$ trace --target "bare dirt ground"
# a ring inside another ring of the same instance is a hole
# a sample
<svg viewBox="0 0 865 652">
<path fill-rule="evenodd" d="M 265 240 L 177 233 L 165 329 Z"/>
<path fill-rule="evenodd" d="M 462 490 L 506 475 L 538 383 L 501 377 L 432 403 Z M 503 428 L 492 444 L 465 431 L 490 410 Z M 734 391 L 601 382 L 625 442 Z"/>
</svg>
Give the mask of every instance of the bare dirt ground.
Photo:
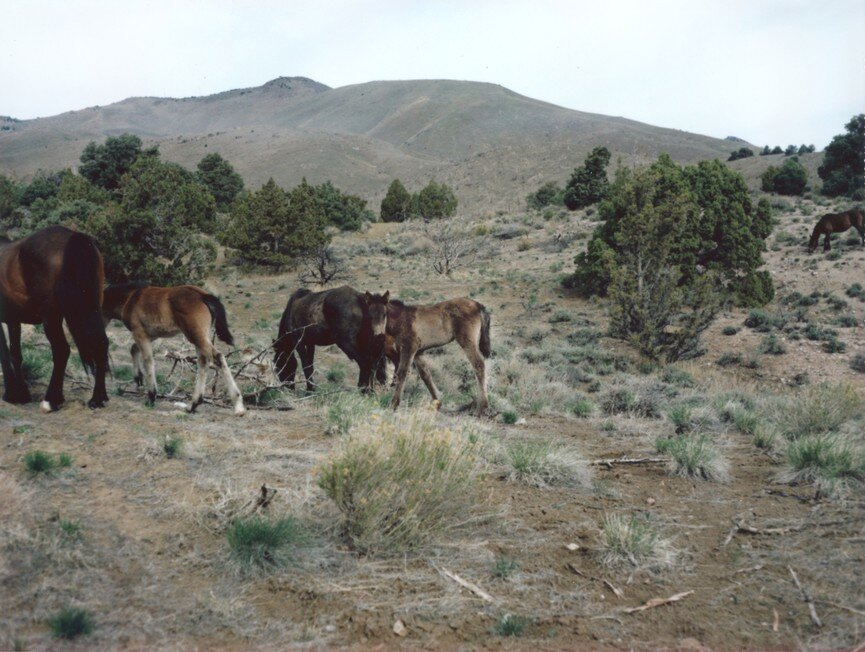
<svg viewBox="0 0 865 652">
<path fill-rule="evenodd" d="M 571 395 L 600 396 L 613 385 L 659 383 L 660 369 L 644 368 L 623 344 L 601 337 L 596 348 L 615 359 L 608 368 L 598 367 L 584 379 L 567 380 L 568 368 L 552 368 L 551 350 L 579 328 L 605 330 L 604 304 L 571 297 L 555 280 L 567 271 L 593 224 L 586 216 L 516 218 L 492 215 L 467 221 L 466 231 L 484 249 L 475 263 L 448 278 L 436 275 L 427 261 L 433 239 L 418 225 L 376 225 L 362 234 L 338 236 L 335 244 L 351 263 L 354 287 L 391 293 L 416 303 L 469 294 L 493 312 L 492 417 L 479 421 L 457 410 L 473 390 L 465 360 L 453 344 L 433 360 L 435 378 L 445 392 L 441 426 L 468 422 L 503 447 L 519 441 L 543 441 L 577 451 L 585 462 L 583 482 L 519 482 L 500 460 L 492 464 L 483 487 L 496 516 L 414 555 L 370 559 L 352 553 L 338 534 L 340 514 L 316 484 L 317 470 L 343 435 L 335 434 L 329 408 L 341 393 L 314 399 L 291 392 L 239 419 L 218 401 L 189 416 L 169 398 L 148 409 L 140 396 L 114 395 L 106 410 L 86 410 L 87 387 L 67 381 L 67 404 L 56 414 L 42 415 L 37 405 L 0 405 L 0 649 L 43 649 L 64 647 L 198 649 L 332 648 L 738 649 L 853 648 L 865 641 L 865 598 L 861 587 L 865 547 L 865 502 L 860 484 L 838 497 L 817 496 L 813 486 L 781 483 L 782 452 L 757 448 L 749 437 L 725 425 L 713 436 L 731 470 L 729 483 L 670 475 L 664 463 L 592 464 L 598 460 L 659 457 L 653 442 L 674 432 L 668 419 L 628 413 L 575 417 L 568 404 Z M 817 341 L 780 334 L 786 354 L 759 354 L 762 334 L 742 326 L 747 310 L 723 313 L 705 337 L 706 355 L 675 368 L 692 376 L 696 386 L 679 390 L 708 405 L 727 392 L 762 399 L 798 391 L 792 385 L 842 380 L 863 388 L 865 377 L 849 366 L 853 355 L 865 353 L 865 303 L 843 294 L 851 282 L 865 282 L 865 251 L 840 241 L 841 257 L 805 254 L 803 244 L 816 215 L 829 210 L 806 202 L 782 213 L 766 258 L 778 290 L 770 312 L 792 291 L 830 293 L 845 300 L 858 326 L 837 329 L 846 351 L 828 354 Z M 310 537 L 288 566 L 252 571 L 232 560 L 224 532 L 229 522 L 254 500 L 262 483 L 278 490 L 269 513 L 294 516 L 307 527 Z M 232 329 L 247 359 L 268 345 L 296 275 L 244 275 L 225 265 L 208 285 L 225 300 Z M 603 564 L 602 519 L 609 514 L 633 515 L 652 525 L 668 542 L 670 553 L 664 564 Z M 82 643 L 60 643 L 52 637 L 45 620 L 67 604 L 85 607 L 97 625 Z M 350 390 L 357 368 L 334 350 L 317 354 L 317 377 L 328 377 L 328 391 Z M 26 473 L 23 456 L 34 449 L 72 455 L 72 466 L 45 477 Z M 162 391 L 181 395 L 191 379 L 161 358 Z M 128 337 L 118 325 L 109 331 L 115 371 L 128 366 Z M 820 324 L 836 318 L 823 295 L 807 313 Z M 407 390 L 411 409 L 425 409 L 426 397 L 415 375 Z M 513 369 L 538 383 L 521 385 L 519 395 L 503 380 Z M 168 458 L 161 445 L 169 436 L 183 439 L 179 456 Z M 736 353 L 758 364 L 716 364 L 724 353 Z M 490 601 L 459 585 L 448 573 L 457 575 L 487 592 Z M 249 392 L 260 388 L 252 365 L 240 380 Z M 502 635 L 507 616 L 523 623 L 517 636 Z M 814 623 L 791 569 L 810 598 L 821 625 Z M 160 353 L 184 349 L 180 339 L 162 343 Z M 636 611 L 651 600 L 676 597 L 675 602 Z M 512 410 L 517 421 L 506 426 L 501 415 Z M 498 560 L 508 560 L 508 573 L 496 572 Z M 109 387 L 134 389 L 118 377 Z"/>
</svg>

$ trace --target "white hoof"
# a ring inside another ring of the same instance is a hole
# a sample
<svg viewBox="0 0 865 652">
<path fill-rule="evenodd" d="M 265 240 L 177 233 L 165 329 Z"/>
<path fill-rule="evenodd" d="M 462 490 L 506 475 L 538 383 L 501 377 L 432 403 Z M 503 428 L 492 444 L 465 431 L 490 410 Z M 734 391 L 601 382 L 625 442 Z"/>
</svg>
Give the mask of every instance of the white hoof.
<svg viewBox="0 0 865 652">
<path fill-rule="evenodd" d="M 245 407 L 241 404 L 235 406 L 234 415 L 239 417 L 245 415 L 246 411 Z"/>
<path fill-rule="evenodd" d="M 40 408 L 43 413 L 48 413 L 52 412 L 52 408 L 49 402 L 45 400 L 43 400 L 40 404 Z"/>
</svg>

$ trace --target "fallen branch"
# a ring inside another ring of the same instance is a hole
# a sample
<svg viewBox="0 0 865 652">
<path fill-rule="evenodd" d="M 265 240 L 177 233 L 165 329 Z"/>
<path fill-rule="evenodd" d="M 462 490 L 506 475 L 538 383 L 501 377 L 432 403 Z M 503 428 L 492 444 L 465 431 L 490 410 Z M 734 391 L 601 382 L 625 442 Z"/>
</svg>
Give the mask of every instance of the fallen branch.
<svg viewBox="0 0 865 652">
<path fill-rule="evenodd" d="M 814 602 L 811 596 L 801 583 L 795 571 L 792 566 L 788 566 L 788 569 L 796 585 L 802 594 L 804 601 L 807 603 L 811 620 L 819 628 L 823 626 L 817 614 Z"/>
<path fill-rule="evenodd" d="M 816 600 L 816 602 L 837 608 L 851 612 L 858 615 L 865 616 L 865 611 L 857 609 L 830 601 L 824 600 Z"/>
<path fill-rule="evenodd" d="M 760 529 L 734 520 L 733 525 L 723 542 L 723 546 L 728 545 L 734 536 L 739 532 L 756 535 L 778 535 L 801 530 L 805 525 L 775 528 L 768 528 Z"/>
<path fill-rule="evenodd" d="M 652 458 L 648 457 L 640 458 L 634 458 L 621 457 L 621 458 L 605 459 L 595 460 L 588 463 L 590 465 L 606 466 L 611 469 L 614 464 L 641 464 L 666 463 L 670 460 L 666 458 Z"/>
<path fill-rule="evenodd" d="M 482 589 L 476 585 L 462 578 L 458 575 L 442 567 L 439 569 L 441 573 L 453 580 L 479 597 L 487 601 L 492 602 L 494 601 L 492 597 Z"/>
<path fill-rule="evenodd" d="M 759 564 L 754 566 L 747 568 L 737 570 L 733 574 L 735 575 L 743 573 L 747 573 L 757 571 L 762 569 L 766 565 L 762 564 Z"/>
<path fill-rule="evenodd" d="M 577 568 L 575 564 L 568 562 L 567 567 L 576 574 L 589 580 L 602 583 L 614 593 L 620 599 L 624 597 L 624 594 L 622 590 L 614 586 L 612 583 L 605 579 L 587 575 L 578 568 Z"/>
<path fill-rule="evenodd" d="M 624 613 L 631 613 L 640 612 L 645 610 L 679 601 L 683 599 L 694 592 L 693 590 L 676 594 L 668 598 L 655 598 L 651 599 L 644 604 L 638 607 L 624 609 Z"/>
</svg>

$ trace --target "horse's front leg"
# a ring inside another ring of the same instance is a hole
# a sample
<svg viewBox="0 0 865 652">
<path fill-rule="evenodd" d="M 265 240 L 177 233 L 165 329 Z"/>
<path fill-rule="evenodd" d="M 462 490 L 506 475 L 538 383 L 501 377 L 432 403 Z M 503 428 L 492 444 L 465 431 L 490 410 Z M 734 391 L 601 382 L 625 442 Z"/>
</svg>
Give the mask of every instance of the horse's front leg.
<svg viewBox="0 0 865 652">
<path fill-rule="evenodd" d="M 400 363 L 396 372 L 396 384 L 391 402 L 392 409 L 396 410 L 399 406 L 406 379 L 414 359 L 418 347 L 403 346 L 400 351 Z"/>
<path fill-rule="evenodd" d="M 305 344 L 301 343 L 299 346 L 298 351 L 300 357 L 304 375 L 306 379 L 307 389 L 310 392 L 315 391 L 315 384 L 313 380 L 314 366 L 314 361 L 315 345 L 311 344 Z"/>
<path fill-rule="evenodd" d="M 62 327 L 62 318 L 58 317 L 46 318 L 44 324 L 45 334 L 51 346 L 53 362 L 52 374 L 45 397 L 40 406 L 43 412 L 49 412 L 56 411 L 64 401 L 63 384 L 67 363 L 71 350 Z"/>
<path fill-rule="evenodd" d="M 8 345 L 0 323 L 0 358 L 5 384 L 3 399 L 7 402 L 15 404 L 23 404 L 31 402 L 31 396 L 23 377 L 22 370 L 22 360 L 20 342 L 20 336 L 21 328 L 19 323 L 14 322 L 7 324 L 9 330 L 10 340 Z"/>
<path fill-rule="evenodd" d="M 422 355 L 415 355 L 414 364 L 422 380 L 430 393 L 433 400 L 437 405 L 439 409 L 441 405 L 440 395 L 439 391 L 434 383 L 427 361 Z"/>
<path fill-rule="evenodd" d="M 824 239 L 824 252 L 829 251 L 831 250 L 830 237 L 830 233 L 826 232 Z"/>
</svg>

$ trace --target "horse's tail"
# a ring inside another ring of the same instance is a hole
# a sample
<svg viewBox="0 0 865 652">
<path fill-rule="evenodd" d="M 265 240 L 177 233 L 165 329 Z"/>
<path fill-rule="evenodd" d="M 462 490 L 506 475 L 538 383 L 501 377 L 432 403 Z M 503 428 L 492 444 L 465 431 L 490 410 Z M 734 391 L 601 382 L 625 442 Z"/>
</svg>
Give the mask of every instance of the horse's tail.
<svg viewBox="0 0 865 652">
<path fill-rule="evenodd" d="M 89 236 L 74 232 L 67 242 L 64 251 L 60 277 L 56 286 L 56 296 L 62 316 L 65 320 L 78 350 L 82 362 L 85 368 L 95 374 L 100 363 L 107 365 L 108 353 L 108 342 L 101 310 L 103 283 L 102 258 L 94 242 Z"/>
<path fill-rule="evenodd" d="M 231 346 L 234 344 L 234 339 L 229 329 L 227 319 L 225 308 L 219 299 L 215 296 L 208 294 L 204 294 L 201 298 L 208 308 L 211 314 L 215 326 L 217 338 Z"/>
<path fill-rule="evenodd" d="M 480 351 L 484 358 L 488 358 L 492 355 L 490 332 L 490 328 L 491 316 L 486 307 L 479 303 L 478 305 L 480 309 L 481 323 L 479 346 Z"/>
</svg>

